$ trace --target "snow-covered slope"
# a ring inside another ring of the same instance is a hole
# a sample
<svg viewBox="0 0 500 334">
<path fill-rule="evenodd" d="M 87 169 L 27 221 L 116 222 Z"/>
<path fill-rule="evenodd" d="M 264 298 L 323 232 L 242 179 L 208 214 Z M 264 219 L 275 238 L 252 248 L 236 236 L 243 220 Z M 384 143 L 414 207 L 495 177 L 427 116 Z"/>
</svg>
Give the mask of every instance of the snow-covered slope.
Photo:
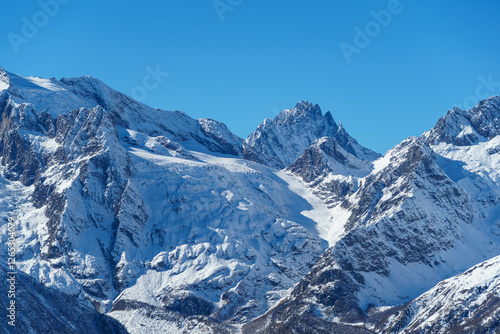
<svg viewBox="0 0 500 334">
<path fill-rule="evenodd" d="M 379 331 L 389 332 L 412 333 L 485 333 L 493 334 L 498 333 L 500 326 L 500 255 L 494 258 L 481 263 L 461 274 L 441 282 L 431 289 L 408 304 L 391 310 L 376 327 Z"/>
<path fill-rule="evenodd" d="M 300 178 L 312 189 L 314 194 L 323 200 L 326 205 L 332 207 L 357 190 L 361 179 L 370 173 L 373 168 L 373 163 L 368 160 L 363 160 L 348 152 L 343 149 L 336 138 L 330 137 L 323 137 L 314 141 L 311 147 L 307 148 L 299 158 L 286 169 Z"/>
<path fill-rule="evenodd" d="M 59 115 L 82 107 L 89 108 L 100 106 L 109 112 L 114 124 L 155 136 L 161 134 L 173 140 L 201 145 L 210 151 L 236 155 L 241 155 L 243 148 L 243 140 L 228 131 L 225 126 L 211 120 L 194 120 L 181 111 L 167 111 L 151 108 L 121 93 L 114 90 L 96 78 L 88 76 L 76 78 L 57 80 L 53 78 L 49 79 L 34 77 L 23 77 L 6 71 L 0 68 L 0 80 L 10 99 L 17 104 L 28 103 L 37 111 L 48 113 L 53 120 Z"/>
<path fill-rule="evenodd" d="M 318 106 L 303 102 L 265 122 L 245 141 L 231 133 L 224 124 L 210 119 L 194 120 L 182 112 L 153 109 L 122 94 L 91 77 L 56 80 L 19 76 L 0 69 L 0 204 L 2 218 L 16 217 L 18 269 L 33 278 L 41 301 L 44 290 L 70 296 L 85 311 L 90 307 L 119 321 L 130 333 L 207 333 L 297 333 L 312 332 L 371 333 L 379 331 L 408 332 L 438 328 L 453 329 L 434 319 L 443 315 L 466 332 L 480 313 L 482 330 L 496 330 L 497 280 L 495 273 L 500 252 L 500 149 L 498 96 L 484 101 L 471 110 L 449 112 L 433 129 L 417 138 L 409 138 L 381 156 L 359 145 L 327 112 L 324 116 Z M 4 222 L 0 230 L 1 241 L 7 241 L 9 230 Z M 65 313 L 64 326 L 73 326 L 74 318 Z M 5 242 L 0 247 L 4 264 L 7 252 Z M 64 306 L 51 304 L 49 309 L 63 312 Z M 468 310 L 459 296 L 472 302 Z M 456 317 L 468 311 L 470 318 Z"/>
<path fill-rule="evenodd" d="M 315 166 L 326 165 L 318 150 L 309 152 L 299 159 L 308 162 L 289 167 L 298 175 L 309 181 L 308 185 L 322 198 L 328 198 L 333 214 L 333 226 L 341 226 L 343 233 L 320 258 L 310 273 L 303 278 L 290 295 L 269 312 L 244 327 L 248 332 L 278 333 L 284 328 L 290 332 L 301 333 L 313 329 L 346 332 L 372 332 L 375 320 L 369 318 L 374 311 L 412 301 L 436 284 L 500 253 L 498 159 L 497 149 L 499 136 L 484 136 L 482 141 L 473 141 L 462 145 L 453 144 L 453 135 L 449 141 L 435 139 L 444 122 L 451 130 L 461 126 L 452 123 L 453 113 L 438 122 L 434 129 L 418 138 L 408 138 L 374 162 L 368 174 L 355 177 L 355 171 L 350 171 L 352 179 L 342 187 L 337 181 L 329 190 L 323 180 L 342 178 L 342 169 L 333 167 L 324 175 L 325 167 L 316 172 Z M 482 118 L 480 129 L 493 129 L 500 115 L 500 109 L 493 98 L 466 112 L 473 119 Z M 342 162 L 346 155 L 338 150 L 329 155 Z M 448 312 L 458 312 L 457 305 L 450 302 Z M 488 117 L 476 117 L 477 112 Z"/>
<path fill-rule="evenodd" d="M 16 83 L 3 92 L 0 98 L 2 179 L 5 183 L 4 198 L 18 202 L 11 210 L 18 220 L 18 268 L 45 285 L 72 296 L 85 305 L 110 314 L 126 324 L 130 331 L 139 331 L 127 320 L 148 308 L 155 310 L 144 315 L 153 323 L 181 330 L 184 322 L 201 324 L 227 321 L 242 323 L 260 315 L 277 302 L 311 267 L 328 245 L 324 237 L 329 228 L 328 210 L 312 195 L 307 199 L 297 195 L 310 192 L 299 180 L 287 174 L 238 157 L 239 140 L 221 123 L 211 120 L 194 121 L 182 113 L 160 111 L 146 107 L 116 92 L 93 78 L 51 80 L 35 79 L 16 77 Z M 78 108 L 71 104 L 78 98 L 86 102 Z M 319 211 L 323 219 L 312 220 Z M 2 235 L 5 239 L 8 231 L 4 228 Z"/>
<path fill-rule="evenodd" d="M 498 113 L 500 106 L 500 96 L 493 96 L 478 103 L 478 105 L 468 110 L 461 110 L 457 108 L 448 111 L 447 115 L 439 120 L 434 128 L 424 135 L 431 144 L 445 143 L 452 144 L 459 146 L 466 146 L 475 144 L 492 139 L 500 134 L 500 121 Z"/>
<path fill-rule="evenodd" d="M 327 245 L 319 236 L 315 222 L 301 215 L 301 211 L 309 208 L 310 204 L 290 191 L 288 184 L 267 168 L 241 159 L 228 157 L 217 157 L 193 151 L 189 152 L 195 159 L 185 159 L 158 154 L 141 147 L 129 147 L 131 158 L 137 172 L 130 180 L 129 186 L 144 201 L 146 220 L 129 233 L 133 238 L 123 236 L 123 240 L 118 240 L 120 257 L 117 266 L 119 270 L 118 280 L 125 287 L 114 303 L 136 301 L 188 315 L 210 315 L 220 321 L 229 319 L 246 321 L 263 312 L 271 305 L 308 270 Z M 132 220 L 124 226 L 133 227 L 136 221 Z"/>
<path fill-rule="evenodd" d="M 337 125 L 329 111 L 324 116 L 319 106 L 302 100 L 292 109 L 284 110 L 273 119 L 265 119 L 252 134 L 245 141 L 246 147 L 245 156 L 249 159 L 265 163 L 266 165 L 281 169 L 287 167 L 303 154 L 304 150 L 310 147 L 315 140 L 324 137 L 330 137 L 335 138 L 341 147 L 346 151 L 362 160 L 373 160 L 377 158 L 378 154 L 358 144 L 356 140 L 349 136 L 342 125 Z"/>
<path fill-rule="evenodd" d="M 128 334 L 124 326 L 114 319 L 98 312 L 91 308 L 84 306 L 76 300 L 56 290 L 49 289 L 22 272 L 18 272 L 15 276 L 15 298 L 10 298 L 7 293 L 10 289 L 13 275 L 2 265 L 0 269 L 0 287 L 4 292 L 0 298 L 0 304 L 3 310 L 12 307 L 11 301 L 15 301 L 15 320 L 7 317 L 7 312 L 3 311 L 4 319 L 0 323 L 0 332 L 5 333 L 63 333 L 86 334 Z M 9 322 L 15 325 L 13 327 Z"/>
</svg>

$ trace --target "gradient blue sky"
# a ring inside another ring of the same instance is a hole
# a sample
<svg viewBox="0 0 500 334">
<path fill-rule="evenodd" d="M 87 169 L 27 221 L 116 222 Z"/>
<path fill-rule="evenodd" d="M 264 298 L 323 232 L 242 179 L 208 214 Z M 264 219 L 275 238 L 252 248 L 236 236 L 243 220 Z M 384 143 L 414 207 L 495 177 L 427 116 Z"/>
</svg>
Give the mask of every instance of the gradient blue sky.
<svg viewBox="0 0 500 334">
<path fill-rule="evenodd" d="M 371 11 L 387 10 L 391 1 L 368 0 L 364 1 L 218 0 L 233 9 L 225 12 L 221 21 L 212 0 L 128 1 L 65 0 L 56 14 L 45 23 L 39 1 L 2 1 L 0 25 L 0 66 L 17 74 L 56 78 L 89 75 L 97 77 L 115 89 L 130 95 L 148 73 L 146 67 L 157 67 L 170 74 L 153 90 L 149 91 L 143 103 L 167 110 L 183 110 L 194 118 L 207 117 L 223 121 L 237 135 L 246 138 L 264 118 L 273 117 L 282 109 L 293 107 L 300 99 L 318 103 L 324 112 L 331 110 L 336 121 L 342 121 L 348 132 L 362 144 L 382 153 L 410 135 L 418 135 L 432 127 L 440 116 L 455 105 L 469 106 L 480 99 L 500 92 L 500 71 L 498 57 L 500 49 L 500 2 L 492 0 L 462 1 L 400 0 L 399 13 L 391 14 L 390 23 L 376 31 Z M 368 45 L 352 56 L 349 64 L 339 47 L 342 42 L 354 45 L 356 26 L 363 31 L 367 25 L 374 29 Z M 17 53 L 8 38 L 13 34 L 23 36 L 24 19 L 33 23 L 34 16 L 40 26 L 38 32 L 19 45 Z"/>
</svg>

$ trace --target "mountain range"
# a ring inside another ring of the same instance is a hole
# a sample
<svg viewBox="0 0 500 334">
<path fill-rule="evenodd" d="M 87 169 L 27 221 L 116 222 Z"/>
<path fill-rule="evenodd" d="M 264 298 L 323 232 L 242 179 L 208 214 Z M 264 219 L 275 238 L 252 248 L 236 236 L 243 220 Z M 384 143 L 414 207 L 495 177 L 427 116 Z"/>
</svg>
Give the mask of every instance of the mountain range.
<svg viewBox="0 0 500 334">
<path fill-rule="evenodd" d="M 183 112 L 154 109 L 114 90 L 96 78 L 48 79 L 16 75 L 0 68 L 0 158 L 1 274 L 6 282 L 8 271 L 9 218 L 15 221 L 17 288 L 17 329 L 27 333 L 494 333 L 500 332 L 500 96 L 490 97 L 469 110 L 451 109 L 433 128 L 418 137 L 410 137 L 382 155 L 360 145 L 331 114 L 306 101 L 263 121 L 246 140 L 235 135 L 223 123 L 210 119 L 193 119 Z M 11 301 L 5 292 L 0 299 L 6 309 Z M 0 326 L 5 332 L 16 332 L 5 321 Z"/>
</svg>

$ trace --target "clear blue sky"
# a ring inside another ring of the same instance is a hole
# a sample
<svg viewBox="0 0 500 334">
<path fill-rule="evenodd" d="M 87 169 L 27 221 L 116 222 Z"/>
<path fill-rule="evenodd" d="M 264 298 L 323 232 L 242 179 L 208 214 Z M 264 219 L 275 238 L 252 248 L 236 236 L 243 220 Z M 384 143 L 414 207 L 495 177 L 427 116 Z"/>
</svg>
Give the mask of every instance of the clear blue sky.
<svg viewBox="0 0 500 334">
<path fill-rule="evenodd" d="M 0 25 L 0 66 L 17 74 L 59 78 L 86 75 L 95 76 L 119 91 L 132 95 L 134 87 L 141 86 L 148 66 L 169 73 L 156 88 L 148 91 L 143 103 L 167 110 L 183 110 L 194 118 L 207 117 L 223 121 L 235 133 L 244 138 L 265 118 L 274 117 L 279 110 L 292 107 L 301 99 L 319 104 L 324 112 L 331 110 L 335 119 L 342 122 L 350 134 L 362 144 L 381 153 L 410 135 L 418 135 L 433 126 L 439 117 L 455 105 L 469 105 L 480 98 L 500 93 L 500 33 L 500 2 L 493 0 L 459 1 L 401 0 L 399 7 L 388 1 L 217 0 L 221 13 L 217 12 L 213 0 L 133 1 L 60 0 L 59 8 L 44 9 L 38 1 L 2 1 Z M 349 64 L 340 46 L 342 42 L 355 47 L 356 27 L 371 34 L 370 41 L 357 40 L 357 53 L 351 54 Z M 371 12 L 392 9 L 390 22 L 377 23 Z M 25 28 L 26 23 L 35 24 L 36 33 Z"/>
</svg>

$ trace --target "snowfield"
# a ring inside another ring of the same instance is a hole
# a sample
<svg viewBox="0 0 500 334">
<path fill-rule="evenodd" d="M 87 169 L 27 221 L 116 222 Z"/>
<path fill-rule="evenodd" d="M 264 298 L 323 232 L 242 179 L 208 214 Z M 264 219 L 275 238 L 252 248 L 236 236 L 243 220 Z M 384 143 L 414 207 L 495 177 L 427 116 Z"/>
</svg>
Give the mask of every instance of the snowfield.
<svg viewBox="0 0 500 334">
<path fill-rule="evenodd" d="M 358 144 L 328 111 L 324 115 L 319 107 L 304 101 L 264 122 L 245 140 L 235 135 L 222 123 L 209 119 L 192 119 L 183 112 L 154 109 L 108 87 L 96 78 L 86 77 L 59 80 L 20 76 L 0 69 L 0 215 L 5 223 L 0 226 L 1 254 L 6 264 L 7 217 L 16 216 L 17 261 L 27 286 L 38 290 L 30 297 L 38 301 L 47 296 L 52 311 L 47 323 L 55 323 L 56 313 L 64 314 L 64 328 L 78 328 L 77 322 L 54 295 L 72 299 L 87 322 L 129 333 L 306 333 L 310 332 L 371 333 L 450 333 L 456 330 L 467 333 L 497 333 L 500 326 L 499 258 L 500 248 L 500 97 L 491 97 L 469 110 L 453 109 L 424 135 L 406 139 L 382 156 Z M 29 327 L 35 319 L 25 318 L 22 323 Z"/>
</svg>

